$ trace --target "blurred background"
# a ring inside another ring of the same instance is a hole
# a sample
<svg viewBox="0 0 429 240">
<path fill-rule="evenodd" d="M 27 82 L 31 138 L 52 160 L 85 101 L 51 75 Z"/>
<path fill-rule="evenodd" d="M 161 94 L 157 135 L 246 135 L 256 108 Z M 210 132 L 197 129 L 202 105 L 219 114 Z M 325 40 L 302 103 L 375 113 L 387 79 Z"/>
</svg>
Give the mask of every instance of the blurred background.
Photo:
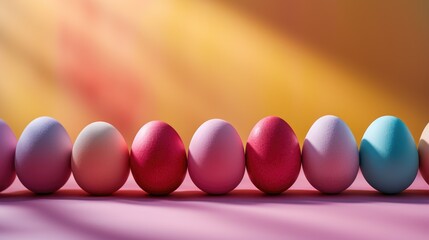
<svg viewBox="0 0 429 240">
<path fill-rule="evenodd" d="M 61 122 L 74 140 L 82 128 L 93 121 L 106 121 L 115 125 L 124 135 L 130 145 L 140 126 L 151 120 L 162 120 L 171 124 L 179 133 L 187 146 L 198 125 L 211 118 L 222 118 L 233 124 L 245 141 L 254 124 L 266 115 L 277 115 L 283 118 L 292 126 L 302 143 L 309 128 L 316 119 L 327 114 L 337 115 L 347 122 L 359 141 L 368 125 L 380 115 L 396 115 L 405 121 L 417 141 L 429 118 L 429 1 L 421 0 L 298 0 L 175 1 L 121 1 L 89 0 L 67 1 L 44 0 L 40 1 L 12 1 L 0 0 L 0 115 L 13 129 L 17 137 L 32 119 L 44 115 L 52 116 Z"/>
</svg>

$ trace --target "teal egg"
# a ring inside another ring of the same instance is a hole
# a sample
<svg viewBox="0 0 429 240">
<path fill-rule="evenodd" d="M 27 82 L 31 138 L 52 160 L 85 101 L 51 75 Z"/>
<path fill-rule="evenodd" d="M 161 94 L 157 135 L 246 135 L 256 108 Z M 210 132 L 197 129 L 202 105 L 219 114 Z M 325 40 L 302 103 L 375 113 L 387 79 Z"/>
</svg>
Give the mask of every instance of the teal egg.
<svg viewBox="0 0 429 240">
<path fill-rule="evenodd" d="M 384 116 L 375 120 L 367 129 L 363 136 L 360 147 L 360 166 L 363 176 L 370 185 L 381 193 L 390 194 L 396 194 L 402 192 L 412 184 L 418 172 L 419 162 L 417 149 L 413 138 L 407 126 L 399 118 L 391 116 Z"/>
</svg>

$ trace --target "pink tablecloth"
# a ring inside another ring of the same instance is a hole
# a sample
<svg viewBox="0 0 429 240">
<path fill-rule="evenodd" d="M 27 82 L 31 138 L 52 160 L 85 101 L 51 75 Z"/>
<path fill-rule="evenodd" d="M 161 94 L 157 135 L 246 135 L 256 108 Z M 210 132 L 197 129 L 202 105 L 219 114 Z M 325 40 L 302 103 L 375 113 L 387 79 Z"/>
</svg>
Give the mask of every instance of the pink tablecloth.
<svg viewBox="0 0 429 240">
<path fill-rule="evenodd" d="M 169 197 L 150 197 L 140 190 L 131 177 L 123 188 L 112 197 L 90 197 L 78 188 L 74 180 L 70 179 L 66 186 L 56 194 L 45 196 L 36 196 L 25 190 L 18 180 L 8 189 L 0 194 L 0 239 L 294 239 L 298 238 L 327 239 L 429 239 L 429 188 L 419 175 L 409 190 L 402 194 L 394 196 L 385 196 L 373 191 L 360 174 L 350 189 L 340 195 L 331 196 L 320 194 L 311 187 L 302 174 L 291 190 L 279 196 L 266 196 L 257 191 L 246 176 L 238 188 L 227 196 L 208 196 L 199 191 L 187 177 L 181 188 Z"/>
</svg>

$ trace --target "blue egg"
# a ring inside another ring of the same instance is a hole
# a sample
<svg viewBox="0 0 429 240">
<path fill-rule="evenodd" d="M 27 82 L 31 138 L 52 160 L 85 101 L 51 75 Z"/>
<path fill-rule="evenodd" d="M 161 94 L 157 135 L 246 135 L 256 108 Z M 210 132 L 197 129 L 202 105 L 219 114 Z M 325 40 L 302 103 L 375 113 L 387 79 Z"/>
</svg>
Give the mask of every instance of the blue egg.
<svg viewBox="0 0 429 240">
<path fill-rule="evenodd" d="M 405 124 L 399 118 L 391 116 L 384 116 L 375 120 L 367 129 L 362 139 L 360 149 L 360 167 L 364 177 L 370 185 L 381 193 L 390 194 L 396 194 L 401 192 L 410 186 L 416 177 L 419 165 L 418 152 L 413 137 Z"/>
</svg>

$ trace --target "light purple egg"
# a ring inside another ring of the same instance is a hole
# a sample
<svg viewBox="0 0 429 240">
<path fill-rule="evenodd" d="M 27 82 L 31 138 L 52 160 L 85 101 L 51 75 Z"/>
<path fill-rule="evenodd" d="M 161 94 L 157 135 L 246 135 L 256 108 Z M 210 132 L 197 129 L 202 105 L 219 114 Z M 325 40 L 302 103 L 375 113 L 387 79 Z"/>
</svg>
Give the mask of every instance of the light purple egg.
<svg viewBox="0 0 429 240">
<path fill-rule="evenodd" d="M 16 173 L 19 179 L 26 188 L 37 194 L 46 194 L 55 192 L 63 186 L 69 178 L 71 173 L 71 161 L 72 143 L 67 132 L 61 124 L 53 118 L 47 117 L 39 117 L 31 122 L 24 130 L 17 144 L 16 148 L 15 163 Z"/>
<path fill-rule="evenodd" d="M 333 194 L 342 192 L 350 186 L 356 178 L 359 168 L 359 154 L 355 138 L 346 123 L 337 117 L 328 115 L 320 118 L 314 123 L 307 134 L 303 145 L 302 156 L 302 164 L 305 175 L 310 184 L 322 193 L 328 193 Z"/>
<path fill-rule="evenodd" d="M 0 192 L 4 190 L 10 186 L 13 182 L 16 176 L 15 171 L 14 162 L 15 150 L 17 141 L 15 136 L 10 128 L 4 121 L 0 119 Z"/>
<path fill-rule="evenodd" d="M 235 188 L 241 181 L 244 175 L 245 167 L 245 162 L 244 149 L 239 135 L 232 125 L 223 120 L 217 119 L 213 119 L 205 122 L 199 127 L 193 136 L 189 147 L 188 168 L 190 176 L 195 185 L 203 191 L 209 194 L 226 194 Z"/>
</svg>

